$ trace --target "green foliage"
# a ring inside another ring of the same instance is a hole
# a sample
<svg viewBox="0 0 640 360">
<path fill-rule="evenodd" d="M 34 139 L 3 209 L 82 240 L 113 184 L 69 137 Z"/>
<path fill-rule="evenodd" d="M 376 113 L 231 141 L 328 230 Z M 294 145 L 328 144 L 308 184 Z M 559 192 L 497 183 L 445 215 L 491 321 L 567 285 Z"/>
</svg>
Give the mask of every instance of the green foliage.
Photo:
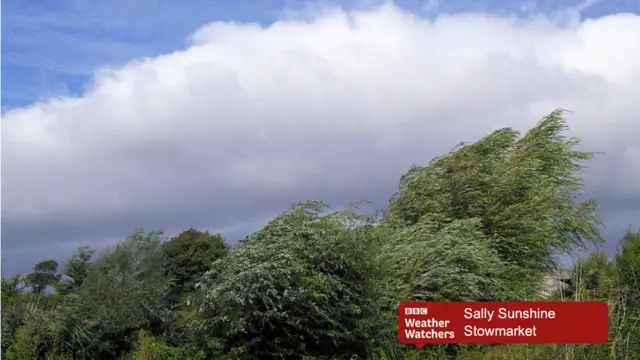
<svg viewBox="0 0 640 360">
<path fill-rule="evenodd" d="M 25 277 L 25 282 L 32 288 L 32 292 L 38 294 L 44 293 L 48 287 L 54 285 L 59 279 L 59 275 L 57 274 L 58 264 L 56 260 L 46 260 L 35 265 L 32 272 Z"/>
<path fill-rule="evenodd" d="M 61 281 L 55 284 L 54 287 L 59 294 L 68 294 L 79 289 L 84 283 L 89 273 L 90 261 L 96 251 L 88 246 L 84 245 L 79 247 L 73 255 L 66 261 L 62 264 Z"/>
<path fill-rule="evenodd" d="M 402 281 L 401 288 L 398 292 L 402 300 L 425 301 L 493 301 L 513 299 L 515 295 L 508 289 L 506 280 L 510 266 L 501 260 L 481 230 L 479 218 L 478 219 L 456 220 L 439 229 L 437 224 L 423 221 L 400 230 L 395 235 L 393 250 L 388 252 L 394 262 L 394 278 Z"/>
<path fill-rule="evenodd" d="M 25 286 L 24 281 L 24 275 L 21 273 L 15 275 L 8 278 L 2 277 L 1 287 L 1 291 L 2 301 L 3 306 L 7 305 L 10 301 L 16 297 L 21 294 Z"/>
<path fill-rule="evenodd" d="M 51 296 L 46 297 L 28 294 L 13 302 L 8 309 L 3 307 L 2 316 L 2 350 L 7 359 L 37 359 L 44 358 L 50 354 L 55 353 L 60 344 L 57 341 L 57 331 L 59 323 L 53 310 L 57 301 L 57 297 Z"/>
<path fill-rule="evenodd" d="M 273 220 L 263 229 L 242 242 L 225 258 L 214 263 L 213 269 L 204 276 L 193 302 L 199 308 L 200 316 L 196 323 L 200 330 L 207 335 L 214 354 L 222 358 L 270 359 L 274 358 L 338 358 L 356 355 L 367 358 L 371 350 L 371 342 L 383 324 L 378 323 L 375 316 L 380 307 L 379 301 L 384 298 L 377 283 L 386 275 L 374 261 L 380 240 L 372 229 L 370 219 L 359 216 L 350 209 L 322 216 L 327 207 L 322 203 L 311 202 L 300 204 Z"/>
<path fill-rule="evenodd" d="M 169 285 L 163 267 L 165 259 L 161 246 L 161 231 L 147 233 L 141 230 L 132 234 L 110 250 L 103 253 L 90 267 L 85 281 L 78 295 L 65 305 L 66 316 L 72 319 L 82 319 L 85 329 L 92 334 L 93 343 L 89 345 L 97 358 L 115 358 L 130 351 L 136 340 L 138 329 L 146 329 L 158 332 L 162 327 L 169 311 L 165 306 L 165 300 Z"/>
<path fill-rule="evenodd" d="M 173 280 L 173 285 L 171 289 L 171 295 L 172 300 L 179 300 L 186 293 L 192 292 L 195 288 L 195 284 L 204 273 L 209 270 L 214 261 L 228 255 L 229 247 L 220 234 L 212 235 L 207 232 L 202 232 L 192 228 L 181 233 L 167 242 L 163 243 L 163 247 L 166 257 L 165 269 L 169 278 Z"/>
<path fill-rule="evenodd" d="M 616 273 L 615 264 L 610 261 L 605 251 L 598 250 L 591 253 L 588 258 L 577 262 L 572 269 L 571 280 L 571 285 L 565 295 L 577 300 L 584 299 L 594 299 L 603 300 L 609 298 L 612 293 L 618 288 L 618 277 Z"/>
<path fill-rule="evenodd" d="M 200 350 L 198 350 L 191 346 L 173 347 L 150 335 L 142 329 L 139 333 L 138 340 L 134 352 L 125 358 L 128 360 L 205 360 L 204 353 Z"/>
<path fill-rule="evenodd" d="M 635 232 L 628 231 L 618 244 L 618 251 L 616 257 L 616 264 L 619 274 L 621 283 L 625 288 L 628 295 L 627 300 L 631 306 L 640 307 L 640 232 Z"/>
<path fill-rule="evenodd" d="M 462 147 L 451 153 L 433 159 L 428 166 L 413 168 L 400 179 L 400 190 L 393 198 L 385 221 L 390 226 L 400 228 L 412 226 L 427 220 L 434 232 L 457 220 L 479 219 L 478 226 L 488 238 L 488 244 L 515 272 L 513 279 L 519 279 L 522 285 L 518 292 L 525 295 L 530 284 L 537 284 L 540 274 L 556 267 L 554 255 L 585 247 L 589 243 L 599 245 L 603 242 L 598 230 L 600 223 L 593 201 L 579 202 L 575 200 L 582 186 L 580 178 L 575 175 L 583 168 L 582 162 L 591 158 L 593 154 L 573 150 L 580 142 L 576 139 L 565 139 L 561 133 L 568 127 L 559 109 L 543 119 L 521 139 L 517 139 L 518 133 L 511 129 L 501 129 L 473 144 Z"/>
<path fill-rule="evenodd" d="M 51 347 L 52 340 L 47 329 L 49 320 L 47 312 L 35 310 L 33 308 L 29 308 L 26 314 L 24 321 L 16 332 L 14 342 L 4 353 L 7 359 L 11 360 L 34 359 L 42 358 L 47 350 Z"/>
<path fill-rule="evenodd" d="M 620 340 L 614 344 L 615 348 L 619 354 L 627 354 L 631 356 L 640 354 L 640 232 L 634 232 L 628 231 L 618 244 L 614 265 L 617 272 L 621 295 L 615 307 L 616 315 L 612 330 L 615 331 L 616 339 Z"/>
</svg>

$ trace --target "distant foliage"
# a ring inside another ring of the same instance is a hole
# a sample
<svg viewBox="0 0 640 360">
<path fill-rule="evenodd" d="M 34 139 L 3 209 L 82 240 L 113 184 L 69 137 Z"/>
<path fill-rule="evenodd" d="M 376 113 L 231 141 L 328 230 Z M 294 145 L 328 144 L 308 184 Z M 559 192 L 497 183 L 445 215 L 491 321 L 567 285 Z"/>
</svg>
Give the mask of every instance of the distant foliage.
<svg viewBox="0 0 640 360">
<path fill-rule="evenodd" d="M 44 293 L 48 287 L 54 285 L 59 279 L 59 275 L 57 274 L 58 266 L 58 262 L 54 260 L 47 260 L 34 265 L 33 272 L 27 275 L 24 280 L 27 285 L 31 288 L 33 293 L 40 294 Z"/>
<path fill-rule="evenodd" d="M 146 233 L 142 230 L 132 234 L 123 241 L 101 254 L 91 266 L 83 285 L 78 294 L 67 299 L 60 309 L 68 322 L 70 338 L 78 337 L 79 342 L 78 347 L 83 348 L 85 353 L 94 358 L 118 358 L 133 349 L 139 328 L 158 330 L 162 328 L 164 317 L 171 311 L 166 308 L 164 303 L 168 289 L 168 283 L 163 270 L 164 254 L 161 248 L 161 232 Z M 72 332 L 80 329 L 90 337 L 87 344 L 81 336 L 77 336 Z"/>
<path fill-rule="evenodd" d="M 202 232 L 192 228 L 181 233 L 177 236 L 162 244 L 163 251 L 165 252 L 165 267 L 167 275 L 172 281 L 171 291 L 170 295 L 174 301 L 179 301 L 183 295 L 188 293 L 194 290 L 195 284 L 205 272 L 209 270 L 213 262 L 227 255 L 230 248 L 220 234 L 211 235 L 207 232 Z"/>
<path fill-rule="evenodd" d="M 627 300 L 630 306 L 640 308 L 640 231 L 635 232 L 628 231 L 618 244 L 618 251 L 616 257 L 616 262 L 622 284 L 623 284 L 628 295 Z"/>
<path fill-rule="evenodd" d="M 95 250 L 86 245 L 84 246 L 80 246 L 74 254 L 66 261 L 62 265 L 62 270 L 60 274 L 61 280 L 53 285 L 58 293 L 65 295 L 78 290 L 84 283 L 88 275 L 91 264 L 90 262 L 95 252 Z"/>
</svg>

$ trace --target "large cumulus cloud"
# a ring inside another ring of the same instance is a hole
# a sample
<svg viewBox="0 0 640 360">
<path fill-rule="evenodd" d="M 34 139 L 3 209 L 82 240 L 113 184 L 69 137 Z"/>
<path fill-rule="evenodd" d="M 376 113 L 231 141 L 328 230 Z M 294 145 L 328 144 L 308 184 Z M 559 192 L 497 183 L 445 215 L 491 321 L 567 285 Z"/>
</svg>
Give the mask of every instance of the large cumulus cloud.
<svg viewBox="0 0 640 360">
<path fill-rule="evenodd" d="M 239 236 L 258 227 L 261 223 L 295 201 L 318 197 L 336 203 L 367 198 L 383 204 L 395 189 L 397 178 L 412 164 L 425 162 L 462 141 L 473 141 L 499 127 L 510 126 L 525 130 L 555 107 L 569 108 L 572 131 L 582 137 L 586 149 L 605 152 L 589 169 L 588 194 L 602 201 L 617 227 L 640 226 L 632 217 L 640 205 L 640 41 L 640 16 L 625 13 L 582 22 L 557 23 L 543 16 L 529 21 L 479 14 L 460 14 L 425 20 L 388 5 L 372 10 L 349 13 L 331 11 L 304 21 L 284 20 L 266 28 L 251 24 L 213 23 L 195 32 L 187 49 L 155 58 L 135 60 L 123 67 L 98 71 L 91 88 L 80 98 L 61 98 L 4 113 L 2 125 L 2 203 L 3 251 L 17 258 L 36 252 L 44 256 L 68 252 L 68 247 L 89 239 L 105 244 L 137 227 L 163 227 L 171 231 L 190 226 L 205 227 Z"/>
</svg>

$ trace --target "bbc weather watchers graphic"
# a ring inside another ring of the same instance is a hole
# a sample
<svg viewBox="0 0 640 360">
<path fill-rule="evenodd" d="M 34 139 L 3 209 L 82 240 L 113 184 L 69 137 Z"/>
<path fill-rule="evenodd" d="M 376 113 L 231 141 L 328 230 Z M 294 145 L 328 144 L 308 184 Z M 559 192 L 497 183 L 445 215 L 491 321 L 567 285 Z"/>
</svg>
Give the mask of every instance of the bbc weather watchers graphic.
<svg viewBox="0 0 640 360">
<path fill-rule="evenodd" d="M 602 302 L 408 302 L 400 304 L 398 329 L 400 342 L 407 344 L 414 344 L 420 348 L 427 344 L 544 344 L 600 344 L 608 341 L 608 305 Z"/>
</svg>

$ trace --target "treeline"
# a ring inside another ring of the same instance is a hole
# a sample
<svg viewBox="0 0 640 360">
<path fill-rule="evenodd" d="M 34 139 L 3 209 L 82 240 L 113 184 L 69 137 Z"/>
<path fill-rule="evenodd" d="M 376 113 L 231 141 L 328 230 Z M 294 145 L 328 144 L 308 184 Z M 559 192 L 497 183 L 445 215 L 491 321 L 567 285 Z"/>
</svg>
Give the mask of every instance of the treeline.
<svg viewBox="0 0 640 360">
<path fill-rule="evenodd" d="M 2 359 L 21 359 L 365 359 L 639 359 L 640 346 L 640 233 L 629 232 L 620 241 L 615 259 L 610 260 L 602 250 L 597 250 L 575 266 L 569 290 L 553 295 L 566 301 L 607 300 L 611 311 L 610 341 L 605 345 L 473 346 L 428 346 L 421 350 L 397 343 L 397 305 L 402 301 L 515 301 L 541 298 L 545 274 L 556 268 L 556 255 L 604 244 L 598 229 L 602 226 L 593 201 L 577 202 L 576 198 L 582 187 L 579 172 L 593 154 L 575 150 L 579 140 L 562 136 L 568 127 L 561 111 L 554 111 L 523 136 L 511 129 L 501 129 L 480 140 L 433 159 L 428 165 L 412 167 L 400 180 L 399 190 L 384 211 L 363 215 L 355 204 L 333 213 L 324 202 L 300 202 L 231 249 L 220 235 L 190 229 L 168 240 L 159 232 L 137 231 L 101 254 L 83 245 L 62 264 L 50 259 L 35 265 L 32 273 L 2 279 Z"/>
</svg>

